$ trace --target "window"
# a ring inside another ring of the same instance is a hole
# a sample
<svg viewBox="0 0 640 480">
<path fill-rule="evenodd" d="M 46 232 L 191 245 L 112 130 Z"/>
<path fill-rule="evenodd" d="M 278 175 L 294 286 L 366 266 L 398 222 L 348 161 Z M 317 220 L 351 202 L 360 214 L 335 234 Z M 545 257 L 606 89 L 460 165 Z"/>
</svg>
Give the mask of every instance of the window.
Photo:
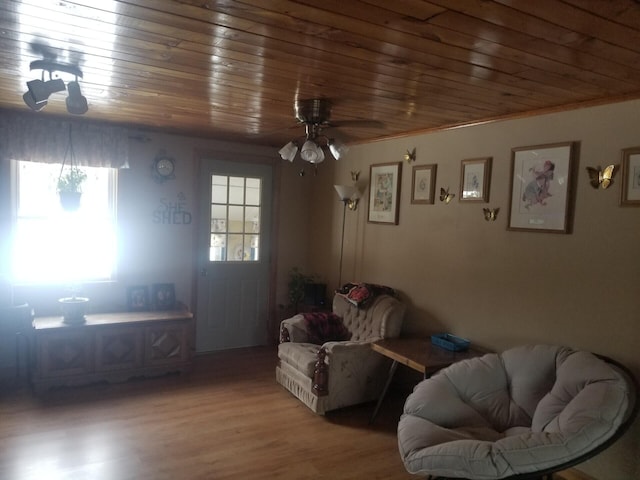
<svg viewBox="0 0 640 480">
<path fill-rule="evenodd" d="M 116 254 L 116 220 L 115 215 L 116 169 L 81 167 L 88 174 L 82 188 L 83 192 L 80 207 L 75 213 L 62 210 L 56 189 L 62 165 L 31 162 L 16 162 L 16 211 L 12 258 L 12 274 L 14 283 L 67 283 L 111 280 L 115 272 Z"/>
<path fill-rule="evenodd" d="M 210 261 L 235 261 L 246 262 L 259 261 L 261 179 L 257 178 L 230 176 L 212 175 L 211 188 L 211 212 Z"/>
</svg>

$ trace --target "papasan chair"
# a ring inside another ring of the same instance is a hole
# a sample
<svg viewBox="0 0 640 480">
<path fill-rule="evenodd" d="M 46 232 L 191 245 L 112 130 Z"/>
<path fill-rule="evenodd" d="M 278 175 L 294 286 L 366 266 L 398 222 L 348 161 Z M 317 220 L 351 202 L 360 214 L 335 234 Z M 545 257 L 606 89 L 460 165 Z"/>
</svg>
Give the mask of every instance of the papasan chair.
<svg viewBox="0 0 640 480">
<path fill-rule="evenodd" d="M 551 473 L 565 469 L 584 461 L 605 449 L 621 436 L 637 414 L 638 409 L 636 381 L 628 370 L 611 359 L 561 346 L 537 345 L 513 348 L 500 354 L 490 354 L 456 363 L 418 384 L 406 401 L 398 427 L 399 450 L 407 472 L 433 479 L 469 479 L 474 480 L 550 478 Z"/>
</svg>

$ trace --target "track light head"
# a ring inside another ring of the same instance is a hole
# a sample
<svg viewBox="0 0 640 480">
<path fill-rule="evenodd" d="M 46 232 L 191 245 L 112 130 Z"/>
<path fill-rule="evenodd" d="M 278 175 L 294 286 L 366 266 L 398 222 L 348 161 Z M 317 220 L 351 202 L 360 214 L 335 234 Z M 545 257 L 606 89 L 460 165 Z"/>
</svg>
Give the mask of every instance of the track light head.
<svg viewBox="0 0 640 480">
<path fill-rule="evenodd" d="M 27 82 L 28 92 L 31 96 L 35 104 L 39 104 L 47 101 L 50 95 L 57 92 L 64 91 L 66 88 L 63 79 L 58 79 L 45 81 L 37 79 Z"/>
<path fill-rule="evenodd" d="M 69 94 L 66 100 L 67 111 L 72 114 L 81 115 L 88 111 L 88 105 L 86 97 L 83 96 L 81 92 L 80 87 L 77 81 L 73 81 L 68 83 L 67 88 L 68 88 Z"/>
<path fill-rule="evenodd" d="M 33 97 L 29 91 L 28 91 L 23 94 L 23 99 L 26 105 L 34 111 L 41 111 L 48 103 L 46 100 L 37 104 L 34 100 Z"/>
</svg>

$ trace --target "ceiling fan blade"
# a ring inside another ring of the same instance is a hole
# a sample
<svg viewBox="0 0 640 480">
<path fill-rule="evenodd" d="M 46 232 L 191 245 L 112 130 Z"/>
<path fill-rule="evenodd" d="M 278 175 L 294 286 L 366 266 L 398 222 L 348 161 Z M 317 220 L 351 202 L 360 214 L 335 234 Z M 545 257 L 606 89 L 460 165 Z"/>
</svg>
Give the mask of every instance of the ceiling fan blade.
<svg viewBox="0 0 640 480">
<path fill-rule="evenodd" d="M 331 127 L 350 127 L 373 128 L 383 128 L 386 126 L 383 122 L 376 120 L 359 119 L 357 120 L 345 120 L 331 121 L 329 125 Z"/>
</svg>

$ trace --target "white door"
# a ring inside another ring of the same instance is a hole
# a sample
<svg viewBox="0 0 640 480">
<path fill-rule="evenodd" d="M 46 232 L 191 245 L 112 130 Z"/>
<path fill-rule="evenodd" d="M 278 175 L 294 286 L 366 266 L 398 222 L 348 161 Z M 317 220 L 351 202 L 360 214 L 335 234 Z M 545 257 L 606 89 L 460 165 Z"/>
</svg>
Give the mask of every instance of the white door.
<svg viewBox="0 0 640 480">
<path fill-rule="evenodd" d="M 268 344 L 268 322 L 270 255 L 270 236 L 272 192 L 272 169 L 271 165 L 217 160 L 202 160 L 200 174 L 200 212 L 198 256 L 200 264 L 197 284 L 196 347 L 197 352 L 202 352 Z"/>
</svg>

